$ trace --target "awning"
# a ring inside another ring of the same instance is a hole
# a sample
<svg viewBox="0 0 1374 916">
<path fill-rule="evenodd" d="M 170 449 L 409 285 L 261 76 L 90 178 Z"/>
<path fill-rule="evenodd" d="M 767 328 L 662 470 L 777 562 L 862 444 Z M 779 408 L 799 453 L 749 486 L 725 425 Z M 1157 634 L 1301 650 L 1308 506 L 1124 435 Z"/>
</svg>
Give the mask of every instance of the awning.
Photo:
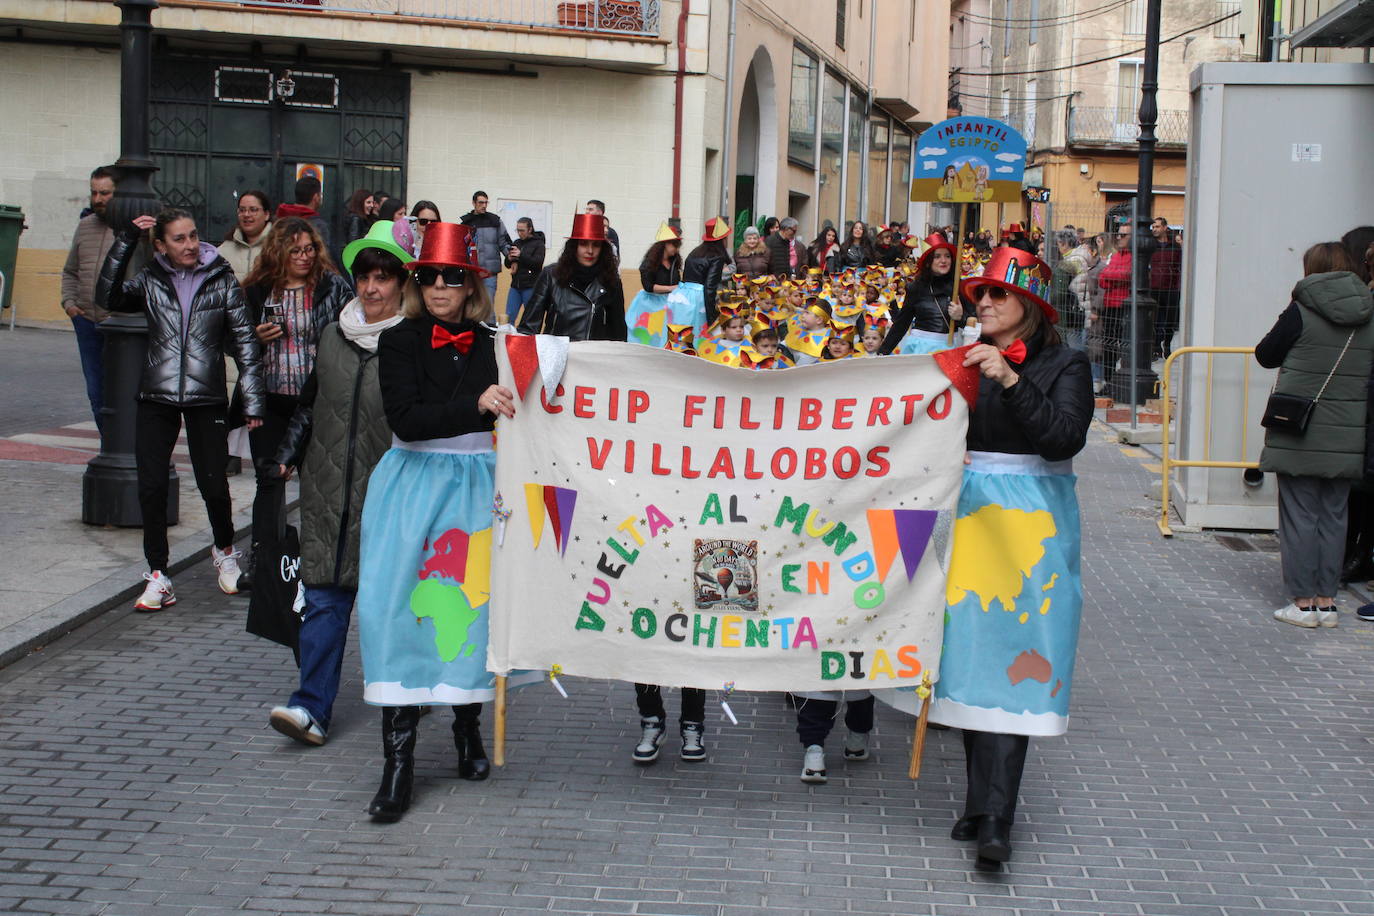
<svg viewBox="0 0 1374 916">
<path fill-rule="evenodd" d="M 1099 181 L 1097 186 L 1100 193 L 1124 194 L 1133 195 L 1137 194 L 1137 186 L 1133 184 Z M 1182 186 L 1156 185 L 1152 187 L 1154 195 L 1167 195 L 1180 196 L 1184 195 L 1186 189 Z"/>
<path fill-rule="evenodd" d="M 1374 0 L 1346 0 L 1292 35 L 1291 44 L 1293 48 L 1314 47 L 1362 48 L 1374 46 Z"/>
</svg>

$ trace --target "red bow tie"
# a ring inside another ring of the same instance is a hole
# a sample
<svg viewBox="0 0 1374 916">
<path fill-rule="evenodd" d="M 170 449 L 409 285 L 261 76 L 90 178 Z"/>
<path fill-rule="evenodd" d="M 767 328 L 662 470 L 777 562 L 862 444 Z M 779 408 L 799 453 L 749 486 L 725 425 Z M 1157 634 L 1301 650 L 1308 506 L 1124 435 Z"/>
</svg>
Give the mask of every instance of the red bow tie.
<svg viewBox="0 0 1374 916">
<path fill-rule="evenodd" d="M 1023 364 L 1027 356 L 1027 349 L 1024 341 L 1018 339 L 1006 348 L 1000 351 L 1003 356 L 1007 361 L 1019 364 Z"/>
<path fill-rule="evenodd" d="M 436 324 L 432 331 L 431 344 L 433 349 L 438 349 L 451 344 L 459 353 L 466 354 L 471 348 L 475 339 L 472 331 L 465 331 L 455 334 Z"/>
</svg>

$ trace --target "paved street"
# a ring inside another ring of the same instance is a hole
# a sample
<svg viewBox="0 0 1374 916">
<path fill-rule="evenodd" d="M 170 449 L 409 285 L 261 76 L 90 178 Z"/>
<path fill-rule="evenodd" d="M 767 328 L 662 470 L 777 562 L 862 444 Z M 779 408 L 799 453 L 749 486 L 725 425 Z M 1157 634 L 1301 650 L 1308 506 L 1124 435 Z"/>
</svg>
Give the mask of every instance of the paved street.
<svg viewBox="0 0 1374 916">
<path fill-rule="evenodd" d="M 308 751 L 266 728 L 266 709 L 286 698 L 294 680 L 290 654 L 243 634 L 245 599 L 220 596 L 204 562 L 178 577 L 179 606 L 163 615 L 109 614 L 46 650 L 0 672 L 0 911 L 131 914 L 248 912 L 521 914 L 534 912 L 611 914 L 1051 913 L 1172 914 L 1374 913 L 1370 659 L 1374 630 L 1344 610 L 1339 630 L 1303 631 L 1268 619 L 1280 596 L 1272 538 L 1238 553 L 1201 534 L 1159 539 L 1145 492 L 1155 479 L 1097 428 L 1081 461 L 1087 600 L 1073 723 L 1068 737 L 1033 741 L 1012 862 L 1001 876 L 974 873 L 971 848 L 947 838 L 963 791 L 962 757 L 955 732 L 932 732 L 920 781 L 906 779 L 909 720 L 880 706 L 874 761 L 844 765 L 832 734 L 831 783 L 813 788 L 797 781 L 800 754 L 789 712 L 775 694 L 732 697 L 741 725 L 730 727 L 709 702 L 709 761 L 687 765 L 668 753 L 651 769 L 630 764 L 635 717 L 630 685 L 568 679 L 569 701 L 543 685 L 512 695 L 508 765 L 485 784 L 460 781 L 452 771 L 447 710 L 423 720 L 415 806 L 398 826 L 374 826 L 363 813 L 380 765 L 377 715 L 361 703 L 356 651 L 350 653 L 330 744 Z"/>
</svg>

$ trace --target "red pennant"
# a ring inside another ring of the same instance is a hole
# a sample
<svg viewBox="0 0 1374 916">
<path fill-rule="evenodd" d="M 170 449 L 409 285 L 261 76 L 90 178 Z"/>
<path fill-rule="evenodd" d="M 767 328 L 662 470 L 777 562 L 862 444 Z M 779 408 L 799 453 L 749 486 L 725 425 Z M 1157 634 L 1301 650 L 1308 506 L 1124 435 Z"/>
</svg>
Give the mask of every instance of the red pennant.
<svg viewBox="0 0 1374 916">
<path fill-rule="evenodd" d="M 965 399 L 971 411 L 976 405 L 981 375 L 975 367 L 964 367 L 963 362 L 973 345 L 935 352 L 933 356 L 937 364 L 952 382 L 953 386 Z"/>
<path fill-rule="evenodd" d="M 506 337 L 507 352 L 515 379 L 517 398 L 523 399 L 532 380 L 539 376 L 539 361 L 535 337 L 531 335 L 521 335 L 511 334 Z"/>
</svg>

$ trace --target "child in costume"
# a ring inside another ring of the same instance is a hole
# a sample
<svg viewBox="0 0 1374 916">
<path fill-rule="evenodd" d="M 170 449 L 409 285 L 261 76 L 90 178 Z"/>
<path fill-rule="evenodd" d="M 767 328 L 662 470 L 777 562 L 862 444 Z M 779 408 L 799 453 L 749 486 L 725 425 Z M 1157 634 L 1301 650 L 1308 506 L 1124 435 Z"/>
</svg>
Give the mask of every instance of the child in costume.
<svg viewBox="0 0 1374 916">
<path fill-rule="evenodd" d="M 869 325 L 864 328 L 862 339 L 862 356 L 875 356 L 880 355 L 879 351 L 883 340 L 883 331 L 876 325 Z"/>
<path fill-rule="evenodd" d="M 832 324 L 831 333 L 826 344 L 826 350 L 822 357 L 823 360 L 840 360 L 858 356 L 853 345 L 855 330 L 853 326 L 841 326 Z"/>
<path fill-rule="evenodd" d="M 805 307 L 790 319 L 786 341 L 786 345 L 793 354 L 796 366 L 808 365 L 819 361 L 824 351 L 826 339 L 829 335 L 828 327 L 831 317 L 830 310 L 823 300 L 813 298 L 805 302 Z"/>
</svg>

